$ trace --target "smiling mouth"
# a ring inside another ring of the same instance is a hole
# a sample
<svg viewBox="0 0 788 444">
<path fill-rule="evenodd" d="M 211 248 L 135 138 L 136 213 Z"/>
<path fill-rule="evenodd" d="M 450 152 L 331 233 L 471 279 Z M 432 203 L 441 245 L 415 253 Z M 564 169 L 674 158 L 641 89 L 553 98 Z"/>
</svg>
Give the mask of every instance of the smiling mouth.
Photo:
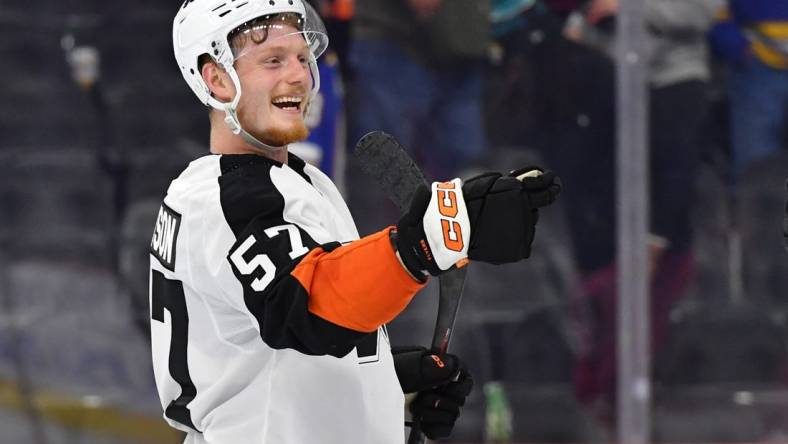
<svg viewBox="0 0 788 444">
<path fill-rule="evenodd" d="M 272 102 L 273 105 L 283 110 L 288 111 L 299 111 L 304 100 L 303 96 L 282 96 L 274 99 Z"/>
</svg>

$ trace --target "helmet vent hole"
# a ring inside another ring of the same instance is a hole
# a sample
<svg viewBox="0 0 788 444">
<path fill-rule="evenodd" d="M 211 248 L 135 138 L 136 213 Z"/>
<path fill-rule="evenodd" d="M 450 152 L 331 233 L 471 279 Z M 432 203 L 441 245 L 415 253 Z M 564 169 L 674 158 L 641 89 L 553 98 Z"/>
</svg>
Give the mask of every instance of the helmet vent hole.
<svg viewBox="0 0 788 444">
<path fill-rule="evenodd" d="M 226 6 L 226 3 L 223 3 L 219 5 L 213 9 L 212 8 L 212 12 L 215 12 L 225 6 Z"/>
<path fill-rule="evenodd" d="M 238 9 L 248 4 L 248 2 L 243 2 L 245 3 L 242 3 L 236 6 L 236 9 Z"/>
<path fill-rule="evenodd" d="M 231 12 L 233 11 L 230 9 L 228 10 L 223 12 L 219 14 L 219 17 L 223 17 L 230 13 Z"/>
<path fill-rule="evenodd" d="M 273 0 L 269 0 L 269 5 L 273 6 L 275 5 L 275 1 Z"/>
</svg>

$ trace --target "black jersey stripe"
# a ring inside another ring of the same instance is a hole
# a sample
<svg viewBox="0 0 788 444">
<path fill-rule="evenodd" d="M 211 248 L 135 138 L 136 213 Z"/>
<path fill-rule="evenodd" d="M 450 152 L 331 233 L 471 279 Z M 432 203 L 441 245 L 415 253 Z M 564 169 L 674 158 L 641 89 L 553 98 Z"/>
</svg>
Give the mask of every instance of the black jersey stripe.
<svg viewBox="0 0 788 444">
<path fill-rule="evenodd" d="M 275 349 L 290 348 L 308 355 L 327 355 L 342 357 L 348 354 L 361 341 L 368 336 L 375 336 L 376 332 L 371 334 L 356 331 L 339 326 L 310 313 L 308 309 L 308 294 L 298 280 L 287 274 L 268 291 L 266 297 L 253 297 L 245 298 L 247 306 L 257 317 L 261 327 L 261 336 L 267 345 Z"/>
<path fill-rule="evenodd" d="M 281 163 L 257 155 L 232 155 L 220 157 L 220 166 L 222 173 L 218 180 L 220 188 L 220 202 L 225 219 L 236 237 L 236 241 L 227 256 L 234 274 L 242 284 L 245 305 L 258 321 L 262 339 L 268 346 L 277 349 L 289 348 L 311 355 L 330 355 L 340 357 L 348 353 L 368 334 L 338 326 L 311 313 L 308 308 L 308 293 L 296 278 L 290 275 L 303 256 L 292 259 L 289 255 L 292 247 L 290 239 L 286 233 L 271 237 L 264 232 L 267 228 L 288 225 L 283 216 L 285 205 L 284 197 L 271 180 L 271 168 L 281 167 Z M 233 252 L 251 237 L 254 236 L 254 244 L 242 253 L 243 260 L 251 263 L 259 255 L 266 255 L 276 269 L 275 275 L 263 291 L 255 291 L 252 285 L 256 279 L 262 279 L 266 273 L 261 268 L 251 273 L 243 273 L 230 258 Z M 303 245 L 310 250 L 319 246 L 306 231 L 298 227 Z M 292 155 L 288 161 L 295 166 L 294 170 L 305 176 L 303 161 Z M 335 242 L 325 246 L 326 251 L 336 247 Z M 305 183 L 301 186 L 312 186 Z"/>
<path fill-rule="evenodd" d="M 220 159 L 220 166 L 222 174 L 218 179 L 220 188 L 220 200 L 224 217 L 237 239 L 253 219 L 259 216 L 268 216 L 272 221 L 272 226 L 284 223 L 282 216 L 284 209 L 284 199 L 273 184 L 270 175 L 271 168 L 282 164 L 278 162 L 258 155 L 223 155 Z"/>
<path fill-rule="evenodd" d="M 165 415 L 172 420 L 176 421 L 190 428 L 198 431 L 193 422 L 188 404 L 196 397 L 196 388 L 190 376 L 188 362 L 188 330 L 189 320 L 183 284 L 179 281 L 166 279 L 162 273 L 152 269 L 151 276 L 152 281 L 151 302 L 152 319 L 159 322 L 165 322 L 164 310 L 170 311 L 171 325 L 171 339 L 168 366 L 171 377 L 177 382 L 181 389 L 180 395 L 165 408 Z"/>
<path fill-rule="evenodd" d="M 312 184 L 312 180 L 305 171 L 306 164 L 305 161 L 300 158 L 293 153 L 289 153 L 288 158 L 288 166 L 305 179 L 308 183 Z"/>
</svg>

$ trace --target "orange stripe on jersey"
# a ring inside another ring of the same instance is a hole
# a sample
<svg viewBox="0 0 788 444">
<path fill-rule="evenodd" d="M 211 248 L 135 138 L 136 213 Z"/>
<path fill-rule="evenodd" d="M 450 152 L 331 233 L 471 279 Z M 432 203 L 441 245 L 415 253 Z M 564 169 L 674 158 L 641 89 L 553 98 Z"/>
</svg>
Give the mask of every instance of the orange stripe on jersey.
<svg viewBox="0 0 788 444">
<path fill-rule="evenodd" d="M 393 226 L 384 230 L 328 252 L 316 247 L 306 255 L 291 273 L 306 290 L 309 296 L 308 308 L 310 312 L 330 322 L 356 331 L 371 332 L 396 317 L 408 304 L 417 291 L 424 286 L 413 279 L 399 261 L 392 246 L 389 234 Z"/>
</svg>

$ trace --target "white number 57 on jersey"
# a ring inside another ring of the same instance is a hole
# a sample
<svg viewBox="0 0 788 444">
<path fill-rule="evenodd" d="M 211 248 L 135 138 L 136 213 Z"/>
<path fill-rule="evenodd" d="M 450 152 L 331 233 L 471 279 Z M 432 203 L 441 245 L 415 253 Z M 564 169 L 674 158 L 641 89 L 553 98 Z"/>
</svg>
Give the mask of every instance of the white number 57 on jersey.
<svg viewBox="0 0 788 444">
<path fill-rule="evenodd" d="M 248 261 L 243 257 L 257 241 L 254 235 L 248 235 L 250 236 L 232 252 L 229 258 L 241 274 L 246 275 L 252 275 L 258 268 L 262 270 L 262 276 L 254 279 L 251 283 L 251 288 L 257 292 L 262 292 L 273 280 L 275 276 L 276 267 L 270 258 L 267 254 L 258 254 Z M 265 235 L 270 239 L 286 231 L 289 238 L 291 249 L 289 253 L 290 258 L 294 259 L 307 253 L 310 250 L 304 246 L 299 229 L 294 224 L 288 224 L 271 227 L 264 230 Z"/>
</svg>

